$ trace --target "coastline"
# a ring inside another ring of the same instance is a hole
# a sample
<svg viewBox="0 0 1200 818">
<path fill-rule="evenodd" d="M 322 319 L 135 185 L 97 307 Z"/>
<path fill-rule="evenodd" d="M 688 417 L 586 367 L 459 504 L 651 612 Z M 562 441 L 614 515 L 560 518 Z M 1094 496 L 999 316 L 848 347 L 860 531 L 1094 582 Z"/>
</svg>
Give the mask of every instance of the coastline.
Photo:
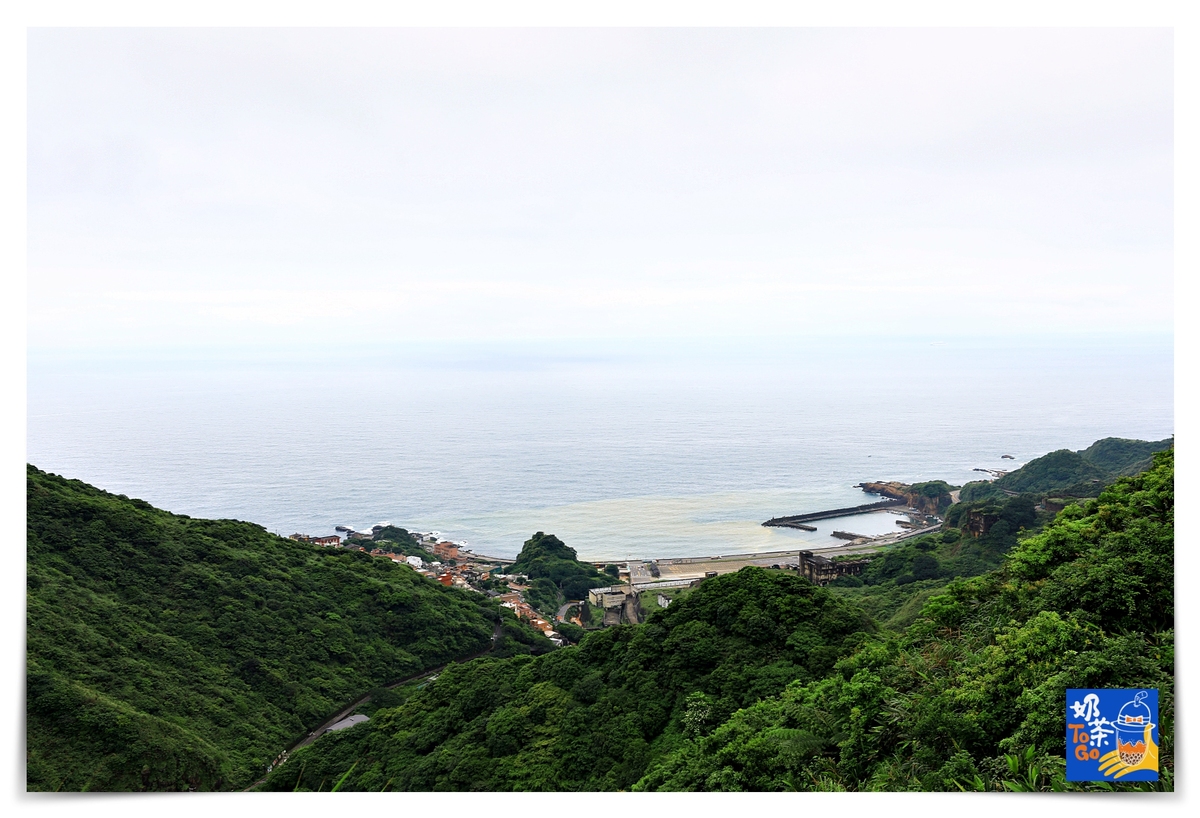
<svg viewBox="0 0 1200 818">
<path fill-rule="evenodd" d="M 598 565 L 615 564 L 624 569 L 628 576 L 628 584 L 638 589 L 666 588 L 683 586 L 710 576 L 733 573 L 746 566 L 771 567 L 797 567 L 805 554 L 827 559 L 848 556 L 865 556 L 909 539 L 933 533 L 941 529 L 943 522 L 938 522 L 924 527 L 882 536 L 857 538 L 844 544 L 821 548 L 800 548 L 768 552 L 755 552 L 725 555 L 673 557 L 640 557 L 629 560 L 597 561 L 579 557 L 580 561 Z M 475 553 L 465 548 L 465 552 L 478 561 L 491 561 L 501 564 L 510 561 Z"/>
<path fill-rule="evenodd" d="M 764 553 L 802 549 L 817 551 L 846 545 L 832 533 L 840 529 L 873 538 L 898 533 L 897 522 L 906 519 L 904 505 L 881 507 L 862 503 L 863 492 L 831 482 L 829 487 L 805 490 L 759 490 L 678 497 L 637 497 L 485 514 L 419 518 L 406 527 L 422 531 L 437 528 L 447 540 L 467 543 L 466 547 L 504 560 L 515 560 L 522 543 L 536 531 L 551 532 L 575 549 L 583 561 L 623 562 L 640 557 L 677 558 L 730 553 Z M 856 508 L 866 504 L 869 510 L 842 517 L 823 517 L 807 525 L 810 529 L 762 526 L 762 522 L 786 510 Z"/>
</svg>

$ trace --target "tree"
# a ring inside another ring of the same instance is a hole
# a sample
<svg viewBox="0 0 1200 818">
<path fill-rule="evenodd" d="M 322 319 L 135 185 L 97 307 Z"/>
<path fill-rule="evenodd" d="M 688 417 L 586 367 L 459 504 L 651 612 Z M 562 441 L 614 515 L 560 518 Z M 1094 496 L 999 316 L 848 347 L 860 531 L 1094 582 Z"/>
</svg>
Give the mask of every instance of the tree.
<svg viewBox="0 0 1200 818">
<path fill-rule="evenodd" d="M 932 555 L 925 553 L 920 553 L 915 556 L 912 561 L 912 576 L 917 580 L 931 579 L 935 578 L 939 575 L 940 565 L 937 559 Z"/>
</svg>

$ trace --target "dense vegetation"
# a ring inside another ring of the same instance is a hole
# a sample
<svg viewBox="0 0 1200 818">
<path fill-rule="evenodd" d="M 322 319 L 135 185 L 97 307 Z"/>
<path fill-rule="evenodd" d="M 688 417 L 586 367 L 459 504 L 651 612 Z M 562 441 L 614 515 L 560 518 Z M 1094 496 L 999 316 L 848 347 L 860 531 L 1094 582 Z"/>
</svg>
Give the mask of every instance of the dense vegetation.
<svg viewBox="0 0 1200 818">
<path fill-rule="evenodd" d="M 779 694 L 791 680 L 819 680 L 866 638 L 874 628 L 860 612 L 799 576 L 748 567 L 736 574 L 711 579 L 638 626 L 623 625 L 588 634 L 579 645 L 536 658 L 482 659 L 449 668 L 432 685 L 397 709 L 378 712 L 371 722 L 325 738 L 299 752 L 267 780 L 269 789 L 328 789 L 353 767 L 342 789 L 447 790 L 571 790 L 630 789 L 659 759 L 764 697 Z"/>
<path fill-rule="evenodd" d="M 937 495 L 946 526 L 938 534 L 911 540 L 878 554 L 861 578 L 845 577 L 833 583 L 837 592 L 853 600 L 882 625 L 901 630 L 913 622 L 927 600 L 954 579 L 975 576 L 998 567 L 1019 539 L 1035 533 L 1054 518 L 1054 512 L 1041 509 L 1043 498 L 1052 497 L 1060 505 L 1093 497 L 1119 476 L 1148 469 L 1153 453 L 1170 447 L 1173 439 L 1151 442 L 1108 437 L 1079 452 L 1063 450 L 1036 459 L 997 480 L 968 483 L 961 492 L 962 502 L 947 506 L 951 487 L 941 481 L 914 484 L 909 490 L 918 497 Z"/>
<path fill-rule="evenodd" d="M 611 585 L 612 577 L 597 570 L 591 564 L 579 562 L 575 551 L 555 536 L 538 532 L 525 543 L 515 562 L 503 570 L 507 573 L 526 575 L 531 581 L 529 589 L 524 596 L 532 606 L 548 615 L 553 614 L 560 604 L 568 600 L 584 599 L 589 588 Z"/>
<path fill-rule="evenodd" d="M 1137 473 L 1149 467 L 1154 453 L 1172 448 L 1173 438 L 1152 442 L 1107 437 L 1080 451 L 1058 450 L 1029 462 L 1019 469 L 992 481 L 979 481 L 965 484 L 959 498 L 966 501 L 1005 497 L 1008 492 L 1039 494 L 1054 493 L 1069 497 L 1096 497 L 1103 487 L 1118 477 Z"/>
<path fill-rule="evenodd" d="M 537 658 L 481 660 L 455 667 L 400 707 L 378 712 L 374 721 L 314 743 L 268 779 L 270 789 L 366 789 L 917 790 L 1128 789 L 1173 787 L 1174 667 L 1173 640 L 1173 453 L 1165 450 L 1145 474 L 1115 481 L 1096 499 L 1066 508 L 1053 522 L 1004 553 L 1020 528 L 972 539 L 954 529 L 872 565 L 863 587 L 820 589 L 790 574 L 750 568 L 706 582 L 639 626 L 622 626 L 585 636 L 579 645 Z M 1159 784 L 1070 784 L 1064 780 L 1064 689 L 1109 686 L 1160 689 L 1161 777 Z M 901 593 L 930 582 L 904 632 L 875 628 L 841 597 L 860 594 L 864 602 Z M 970 578 L 950 580 L 941 573 L 967 546 L 998 552 L 1001 568 Z M 1025 498 L 1006 511 L 1037 526 Z M 940 576 L 917 580 L 917 571 Z M 959 546 L 957 556 L 938 549 Z"/>
<path fill-rule="evenodd" d="M 933 480 L 914 484 L 909 487 L 909 492 L 913 495 L 923 499 L 922 508 L 927 511 L 938 514 L 943 513 L 952 503 L 951 491 L 957 488 L 941 480 Z"/>
<path fill-rule="evenodd" d="M 954 579 L 979 575 L 1000 566 L 1005 556 L 1021 539 L 1036 531 L 1053 518 L 1052 514 L 1037 511 L 1029 494 L 1015 497 L 955 504 L 948 509 L 944 530 L 933 534 L 904 541 L 875 555 L 860 577 L 845 576 L 830 585 L 835 592 L 853 601 L 881 625 L 902 631 L 916 618 L 927 600 Z M 974 514 L 983 517 L 990 524 L 985 533 L 971 532 L 959 527 L 967 525 Z"/>
<path fill-rule="evenodd" d="M 394 526 L 388 525 L 375 532 L 370 542 L 363 542 L 364 547 L 381 550 L 382 552 L 408 556 L 415 556 L 428 563 L 437 561 L 436 557 L 430 552 L 406 529 Z"/>
<path fill-rule="evenodd" d="M 252 524 L 228 520 L 199 520 L 160 511 L 140 500 L 118 496 L 29 467 L 27 478 L 27 787 L 32 790 L 216 789 L 244 787 L 260 776 L 273 757 L 340 705 L 377 686 L 488 648 L 501 609 L 481 595 L 444 587 L 390 561 L 354 551 L 324 548 L 277 537 Z M 544 650 L 549 642 L 506 617 L 496 652 L 507 656 Z"/>
<path fill-rule="evenodd" d="M 668 609 L 646 602 L 647 623 L 592 632 L 562 626 L 575 646 L 559 649 L 484 596 L 444 587 L 386 559 L 281 539 L 248 522 L 191 519 L 28 467 L 27 780 L 31 790 L 233 789 L 251 784 L 275 755 L 344 704 L 370 689 L 369 723 L 323 737 L 271 773 L 267 789 L 484 790 L 1074 789 L 1063 780 L 1063 690 L 1068 687 L 1156 687 L 1160 692 L 1162 789 L 1173 787 L 1173 454 L 1168 444 L 1110 439 L 1064 459 L 1056 452 L 1008 475 L 1012 485 L 1048 488 L 976 497 L 949 507 L 945 529 L 883 551 L 862 573 L 821 589 L 792 573 L 751 568 L 673 592 Z M 539 531 L 507 570 L 531 577 L 529 597 L 545 610 L 611 581 L 557 538 Z M 1041 491 L 1058 492 L 1092 468 L 1103 471 L 1103 491 L 1054 515 L 1034 507 Z M 382 684 L 485 651 L 482 657 L 447 667 L 433 683 L 383 690 Z M 406 530 L 394 529 L 380 540 L 396 548 L 420 550 Z M 1116 478 L 1162 444 L 1148 472 Z M 931 481 L 926 494 L 940 498 L 947 487 Z M 1130 789 L 1147 785 L 1100 784 L 1083 787 Z"/>
<path fill-rule="evenodd" d="M 1162 787 L 1172 787 L 1174 702 L 1173 615 L 1173 454 L 1156 455 L 1154 468 L 1137 478 L 1120 480 L 1083 508 L 1072 505 L 1041 533 L 1023 542 L 1009 555 L 1002 570 L 956 583 L 930 600 L 906 634 L 873 640 L 819 682 L 794 682 L 785 692 L 741 711 L 709 735 L 680 747 L 637 785 L 641 789 L 1090 789 L 1064 782 L 1064 690 L 1073 687 L 1151 687 L 1160 689 Z M 1096 788 L 1146 786 L 1100 784 Z"/>
</svg>

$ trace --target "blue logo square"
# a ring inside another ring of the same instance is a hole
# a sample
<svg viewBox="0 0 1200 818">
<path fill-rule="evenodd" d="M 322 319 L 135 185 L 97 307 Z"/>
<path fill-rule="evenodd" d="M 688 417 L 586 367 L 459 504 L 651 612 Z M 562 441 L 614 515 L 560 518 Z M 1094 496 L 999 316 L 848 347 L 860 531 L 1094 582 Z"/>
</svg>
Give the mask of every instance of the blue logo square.
<svg viewBox="0 0 1200 818">
<path fill-rule="evenodd" d="M 1073 782 L 1102 781 L 1158 781 L 1158 689 L 1067 689 L 1066 697 L 1066 779 Z"/>
</svg>

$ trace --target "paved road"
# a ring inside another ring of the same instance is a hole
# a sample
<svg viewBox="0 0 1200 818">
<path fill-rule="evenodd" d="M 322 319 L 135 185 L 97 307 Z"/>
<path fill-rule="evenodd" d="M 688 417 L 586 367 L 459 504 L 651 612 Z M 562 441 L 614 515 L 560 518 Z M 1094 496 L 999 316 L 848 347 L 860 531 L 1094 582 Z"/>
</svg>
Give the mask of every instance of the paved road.
<svg viewBox="0 0 1200 818">
<path fill-rule="evenodd" d="M 577 606 L 582 604 L 582 600 L 576 600 L 574 601 L 569 601 L 560 607 L 556 615 L 556 619 L 560 622 L 565 621 L 564 618 L 568 609 L 573 606 Z"/>
<path fill-rule="evenodd" d="M 506 558 L 498 558 L 479 554 L 466 550 L 465 552 L 461 552 L 464 558 L 469 559 L 473 559 L 482 562 L 488 562 L 495 563 L 499 565 L 505 565 L 510 564 L 516 561 L 516 557 Z"/>
<path fill-rule="evenodd" d="M 747 565 L 768 566 L 772 564 L 788 562 L 795 564 L 797 549 L 784 552 L 768 552 L 757 554 L 744 554 L 710 558 L 662 559 L 658 564 L 662 580 L 678 580 L 702 578 L 706 572 L 714 571 L 719 574 L 732 573 Z M 937 523 L 923 528 L 888 534 L 873 538 L 867 537 L 842 545 L 823 548 L 808 548 L 813 554 L 829 558 L 841 555 L 868 554 L 890 545 L 939 530 L 943 524 Z M 631 581 L 636 587 L 653 587 L 654 579 L 641 562 L 630 561 Z"/>
</svg>

